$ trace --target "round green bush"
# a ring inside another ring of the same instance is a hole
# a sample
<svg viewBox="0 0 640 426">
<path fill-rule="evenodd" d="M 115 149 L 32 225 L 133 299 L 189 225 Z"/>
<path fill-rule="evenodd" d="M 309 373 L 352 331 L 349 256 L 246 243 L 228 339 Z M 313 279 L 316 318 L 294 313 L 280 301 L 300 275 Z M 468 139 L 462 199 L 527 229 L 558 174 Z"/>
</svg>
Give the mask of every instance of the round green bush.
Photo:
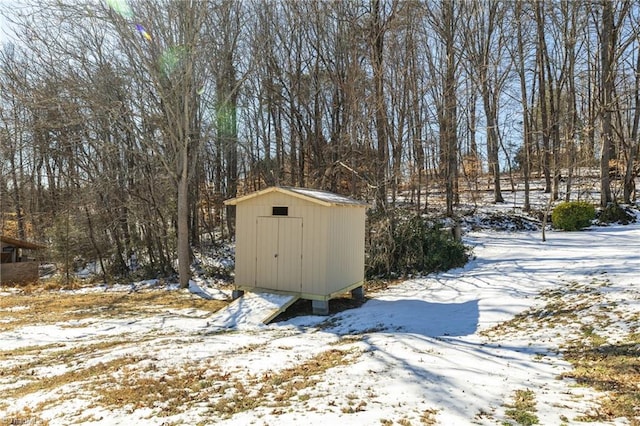
<svg viewBox="0 0 640 426">
<path fill-rule="evenodd" d="M 580 230 L 589 226 L 595 217 L 595 208 L 593 205 L 583 201 L 571 201 L 569 202 L 564 202 L 555 207 L 552 214 L 552 221 L 553 227 L 559 229 L 567 231 L 575 231 Z"/>
</svg>

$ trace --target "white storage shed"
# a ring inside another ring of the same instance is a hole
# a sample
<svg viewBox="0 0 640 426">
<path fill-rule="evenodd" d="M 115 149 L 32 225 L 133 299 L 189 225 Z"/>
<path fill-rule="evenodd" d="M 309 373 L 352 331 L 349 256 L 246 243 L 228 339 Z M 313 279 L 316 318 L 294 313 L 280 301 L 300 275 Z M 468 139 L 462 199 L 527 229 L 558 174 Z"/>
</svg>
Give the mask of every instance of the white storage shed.
<svg viewBox="0 0 640 426">
<path fill-rule="evenodd" d="M 290 187 L 270 187 L 263 190 L 225 201 L 225 205 L 236 205 L 236 234 L 235 283 L 237 296 L 245 291 L 259 292 L 266 291 L 290 294 L 312 301 L 314 312 L 321 314 L 328 314 L 328 300 L 349 291 L 356 297 L 363 297 L 365 229 L 365 216 L 367 204 L 341 195 L 319 190 Z"/>
</svg>

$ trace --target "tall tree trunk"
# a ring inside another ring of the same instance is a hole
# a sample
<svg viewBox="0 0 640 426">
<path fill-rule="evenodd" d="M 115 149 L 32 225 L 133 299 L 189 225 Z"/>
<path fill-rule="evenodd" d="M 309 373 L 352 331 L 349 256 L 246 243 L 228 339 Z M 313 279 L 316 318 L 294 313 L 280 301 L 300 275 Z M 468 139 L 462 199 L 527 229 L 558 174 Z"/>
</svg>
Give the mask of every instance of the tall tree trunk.
<svg viewBox="0 0 640 426">
<path fill-rule="evenodd" d="M 528 107 L 527 78 L 525 68 L 524 43 L 522 20 L 522 2 L 516 2 L 515 7 L 515 14 L 518 18 L 517 23 L 517 55 L 516 63 L 520 86 L 520 98 L 523 110 L 522 113 L 524 147 L 523 145 L 524 157 L 521 162 L 524 182 L 524 199 L 523 210 L 528 213 L 531 209 L 530 200 L 530 173 L 531 141 L 530 116 Z"/>
<path fill-rule="evenodd" d="M 548 60 L 548 54 L 545 41 L 544 2 L 536 2 L 536 17 L 538 41 L 537 48 L 537 54 L 539 86 L 539 104 L 541 119 L 543 148 L 542 157 L 542 166 L 545 182 L 545 187 L 544 192 L 549 194 L 552 190 L 551 167 L 550 126 L 550 121 L 548 111 L 549 100 L 546 92 L 548 85 L 548 80 L 552 77 L 545 74 L 547 69 L 545 65 Z"/>
<path fill-rule="evenodd" d="M 633 118 L 629 140 L 629 149 L 626 168 L 624 184 L 624 203 L 630 204 L 634 201 L 635 195 L 635 182 L 638 172 L 638 168 L 636 163 L 638 155 L 638 147 L 639 143 L 638 138 L 640 122 L 640 53 L 636 52 L 636 57 L 635 76 L 633 92 L 634 109 Z"/>
<path fill-rule="evenodd" d="M 458 171 L 457 126 L 457 101 L 455 33 L 454 2 L 450 1 L 443 1 L 442 6 L 446 61 L 443 92 L 444 100 L 444 120 L 441 130 L 441 144 L 445 147 L 446 215 L 451 218 L 454 213 L 454 206 L 458 201 Z"/>
<path fill-rule="evenodd" d="M 372 19 L 371 30 L 372 45 L 371 46 L 371 54 L 373 69 L 373 73 L 375 120 L 375 124 L 377 140 L 377 155 L 375 163 L 376 185 L 376 189 L 375 196 L 377 207 L 385 208 L 387 203 L 387 186 L 386 181 L 387 177 L 388 155 L 388 128 L 386 107 L 384 91 L 384 68 L 383 64 L 384 52 L 384 24 L 381 16 L 383 12 L 381 8 L 380 0 L 371 0 Z"/>
<path fill-rule="evenodd" d="M 182 160 L 181 165 L 182 169 L 179 178 L 178 186 L 177 215 L 178 264 L 178 268 L 180 287 L 184 288 L 188 287 L 191 274 L 190 268 L 191 262 L 189 235 L 189 188 L 188 157 L 186 151 L 181 154 Z"/>
<path fill-rule="evenodd" d="M 569 87 L 569 91 L 568 114 L 569 118 L 566 133 L 566 140 L 569 145 L 568 150 L 566 186 L 566 190 L 565 201 L 570 201 L 571 196 L 574 171 L 578 164 L 577 158 L 576 139 L 577 128 L 579 121 L 577 106 L 577 94 L 575 82 L 576 46 L 578 23 L 577 18 L 579 14 L 578 5 L 574 5 L 572 10 L 568 11 L 567 15 L 571 14 L 567 18 L 571 23 L 571 27 L 569 33 L 564 35 L 568 58 L 568 65 L 567 76 Z"/>
<path fill-rule="evenodd" d="M 612 99 L 614 88 L 613 56 L 614 46 L 613 34 L 614 32 L 614 14 L 613 9 L 614 3 L 608 0 L 602 0 L 601 48 L 601 104 L 602 126 L 602 146 L 600 156 L 600 180 L 601 192 L 600 205 L 605 208 L 612 200 L 609 172 L 609 165 L 613 143 L 612 113 L 611 109 L 613 105 Z"/>
</svg>

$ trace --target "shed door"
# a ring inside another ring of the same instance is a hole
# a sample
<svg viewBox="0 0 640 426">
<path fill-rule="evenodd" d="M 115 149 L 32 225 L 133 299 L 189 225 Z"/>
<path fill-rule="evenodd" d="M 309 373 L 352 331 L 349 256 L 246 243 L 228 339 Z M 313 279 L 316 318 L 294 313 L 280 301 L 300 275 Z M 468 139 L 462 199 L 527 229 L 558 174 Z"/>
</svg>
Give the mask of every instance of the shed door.
<svg viewBox="0 0 640 426">
<path fill-rule="evenodd" d="M 300 292 L 302 287 L 302 218 L 280 217 L 257 217 L 256 247 L 256 287 L 287 291 Z"/>
</svg>

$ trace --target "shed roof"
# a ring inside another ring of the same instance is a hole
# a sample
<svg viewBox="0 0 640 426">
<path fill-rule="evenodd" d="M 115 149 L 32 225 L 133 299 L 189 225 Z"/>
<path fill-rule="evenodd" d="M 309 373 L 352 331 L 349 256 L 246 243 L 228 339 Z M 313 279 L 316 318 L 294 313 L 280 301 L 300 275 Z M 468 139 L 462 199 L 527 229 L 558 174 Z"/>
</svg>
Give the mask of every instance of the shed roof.
<svg viewBox="0 0 640 426">
<path fill-rule="evenodd" d="M 273 192 L 278 192 L 286 194 L 325 206 L 349 206 L 366 207 L 368 204 L 345 196 L 322 190 L 294 187 L 270 187 L 265 189 L 258 191 L 249 194 L 224 201 L 225 205 L 236 205 L 244 201 Z"/>
<path fill-rule="evenodd" d="M 25 241 L 17 239 L 3 235 L 0 235 L 0 241 L 6 244 L 8 244 L 18 248 L 38 250 L 36 249 L 42 249 L 46 248 L 46 245 Z"/>
</svg>

